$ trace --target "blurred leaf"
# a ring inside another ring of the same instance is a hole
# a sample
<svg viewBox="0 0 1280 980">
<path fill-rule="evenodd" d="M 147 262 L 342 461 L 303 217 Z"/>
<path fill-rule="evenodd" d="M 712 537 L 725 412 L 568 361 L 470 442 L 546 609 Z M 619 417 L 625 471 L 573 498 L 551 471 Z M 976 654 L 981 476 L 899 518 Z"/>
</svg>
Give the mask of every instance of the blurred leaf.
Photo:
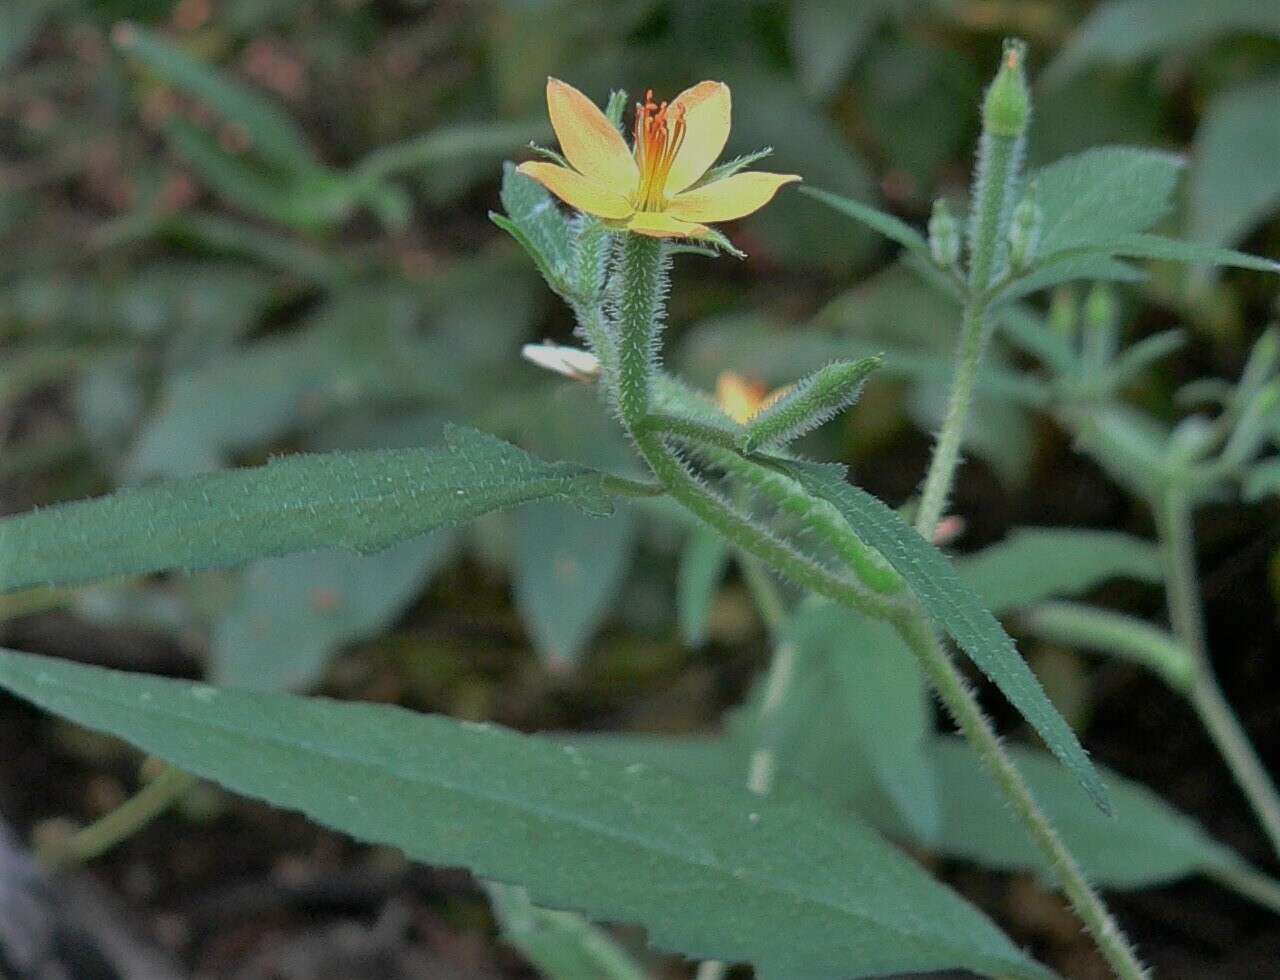
<svg viewBox="0 0 1280 980">
<path fill-rule="evenodd" d="M 575 663 L 615 600 L 630 562 L 636 530 L 635 514 L 629 507 L 619 507 L 608 517 L 585 521 L 577 509 L 558 503 L 530 504 L 515 515 L 515 565 L 513 570 L 516 601 L 537 650 L 547 663 L 562 668 Z"/>
<path fill-rule="evenodd" d="M 462 523 L 493 510 L 546 498 L 566 498 L 593 514 L 610 512 L 600 474 L 571 464 L 544 462 L 477 430 L 448 427 L 445 446 L 434 449 L 372 451 L 282 457 L 265 466 L 226 471 L 184 480 L 158 483 L 91 500 L 64 504 L 0 520 L 0 590 L 9 591 L 34 585 L 79 583 L 118 574 L 136 574 L 171 569 L 187 571 L 237 566 L 257 559 L 335 547 L 368 554 L 435 529 Z"/>
<path fill-rule="evenodd" d="M 406 541 L 375 555 L 362 556 L 336 550 L 273 559 L 255 564 L 244 572 L 234 604 L 215 622 L 210 641 L 210 681 L 222 685 L 263 690 L 302 689 L 313 685 L 337 649 L 380 632 L 421 590 L 448 553 L 449 537 L 438 531 L 426 537 Z"/>
<path fill-rule="evenodd" d="M 1280 262 L 1202 243 L 1179 240 L 1151 234 L 1130 234 L 1094 243 L 1093 247 L 1109 254 L 1130 258 L 1141 258 L 1185 263 L 1195 265 L 1220 265 L 1280 274 Z"/>
<path fill-rule="evenodd" d="M 807 186 L 800 188 L 801 192 L 822 202 L 830 207 L 932 261 L 927 241 L 919 232 L 896 217 L 854 200 L 834 194 L 817 187 Z"/>
<path fill-rule="evenodd" d="M 548 980 L 646 980 L 648 974 L 628 957 L 627 953 L 602 930 L 592 926 L 579 916 L 571 913 L 539 908 L 530 901 L 526 890 L 520 886 L 486 883 L 485 888 L 502 929 L 502 938 L 515 947 L 536 966 Z"/>
<path fill-rule="evenodd" d="M 1126 577 L 1157 584 L 1163 577 L 1159 551 L 1153 543 L 1118 532 L 1052 528 L 1018 528 L 1004 540 L 977 553 L 959 558 L 956 562 L 961 578 L 978 594 L 987 608 L 997 615 L 1055 596 L 1081 595 L 1110 578 Z"/>
<path fill-rule="evenodd" d="M 339 294 L 311 318 L 311 326 L 294 333 L 272 336 L 245 347 L 220 354 L 194 370 L 170 377 L 159 412 L 142 429 L 128 463 L 128 476 L 134 480 L 155 476 L 185 476 L 221 467 L 232 452 L 260 445 L 297 427 L 364 400 L 449 391 L 448 359 L 424 357 L 424 345 L 409 334 L 416 309 L 403 292 L 384 286 L 358 288 Z"/>
<path fill-rule="evenodd" d="M 233 81 L 224 73 L 197 60 L 151 31 L 136 24 L 124 23 L 116 27 L 114 37 L 121 50 L 138 60 L 161 79 L 214 110 L 227 122 L 237 123 L 242 126 L 253 153 L 286 173 L 300 173 L 315 169 L 316 163 L 305 138 L 287 114 L 266 98 Z"/>
<path fill-rule="evenodd" d="M 1012 745 L 1007 748 L 1041 806 L 1093 883 L 1110 888 L 1140 888 L 1174 880 L 1197 872 L 1240 868 L 1243 862 L 1227 849 L 1209 838 L 1192 820 L 1182 815 L 1140 785 L 1108 772 L 1106 776 L 1115 816 L 1105 816 L 1081 797 L 1072 779 L 1046 752 Z M 1058 884 L 1040 852 L 999 794 L 992 791 L 990 773 L 971 747 L 956 737 L 936 738 L 930 753 L 936 769 L 943 813 L 940 837 L 934 845 L 941 853 L 1002 870 L 1033 870 L 1051 886 Z M 896 817 L 877 822 L 889 833 L 902 826 Z"/>
<path fill-rule="evenodd" d="M 1130 232 L 1146 231 L 1171 209 L 1171 197 L 1184 162 L 1170 153 L 1132 147 L 1100 147 L 1057 161 L 1033 175 L 1038 184 L 1038 199 L 1044 215 L 1039 255 L 1046 259 L 1065 250 L 1096 246 Z"/>
<path fill-rule="evenodd" d="M 1213 4 L 1197 0 L 1109 0 L 1096 6 L 1044 74 L 1044 82 L 1055 85 L 1093 62 L 1127 64 L 1174 48 L 1204 43 L 1224 34 L 1234 32 L 1253 32 L 1280 37 L 1280 7 L 1255 0 L 1217 0 Z"/>
<path fill-rule="evenodd" d="M 1077 280 L 1136 282 L 1144 280 L 1147 276 L 1143 271 L 1105 254 L 1066 252 L 1034 265 L 1030 271 L 1015 278 L 1006 286 L 997 291 L 992 301 L 993 307 L 999 307 L 1061 284 Z"/>
<path fill-rule="evenodd" d="M 1159 89 L 1146 74 L 1132 73 L 1125 75 L 1110 72 L 1078 75 L 1060 84 L 1037 86 L 1031 139 L 1028 149 L 1029 161 L 1036 167 L 1095 146 L 1110 144 L 1157 145 L 1164 137 L 1163 122 L 1168 107 Z"/>
<path fill-rule="evenodd" d="M 730 67 L 724 74 L 734 90 L 734 122 L 730 152 L 750 152 L 767 145 L 775 148 L 768 168 L 776 172 L 801 174 L 805 180 L 859 198 L 868 198 L 875 188 L 866 164 L 832 123 L 804 98 L 795 83 L 784 77 L 744 71 L 741 64 Z M 844 269 L 867 253 L 872 239 L 857 227 L 833 225 L 825 209 L 797 195 L 783 192 L 770 206 L 750 217 L 750 234 L 768 247 L 768 253 L 793 264 Z"/>
<path fill-rule="evenodd" d="M 1002 627 L 944 556 L 883 502 L 846 481 L 843 467 L 799 462 L 780 464 L 811 493 L 835 505 L 861 539 L 880 552 L 901 575 L 930 616 L 936 628 L 949 634 L 1036 730 L 1101 810 L 1107 808 L 1107 792 L 1073 731 L 1049 701 L 1040 684 Z"/>
<path fill-rule="evenodd" d="M 797 658 L 790 686 L 779 709 L 779 765 L 783 771 L 828 794 L 835 805 L 848 806 L 861 786 L 878 785 L 903 821 L 911 825 L 917 836 L 927 840 L 938 831 L 940 815 L 932 766 L 924 751 L 933 726 L 932 706 L 920 667 L 891 626 L 827 602 L 813 602 L 802 607 L 780 631 L 779 642 L 793 644 Z M 733 725 L 733 737 L 746 747 L 757 744 L 761 690 Z"/>
<path fill-rule="evenodd" d="M 1190 236 L 1213 245 L 1230 245 L 1240 240 L 1253 226 L 1280 207 L 1280 168 L 1260 163 L 1280 161 L 1280 127 L 1275 120 L 1280 113 L 1280 79 L 1273 78 L 1242 85 L 1219 95 L 1205 111 L 1197 134 L 1190 179 Z M 1276 24 L 1280 30 L 1280 14 Z"/>
<path fill-rule="evenodd" d="M 1245 478 L 1244 491 L 1244 498 L 1252 503 L 1276 494 L 1280 493 L 1280 458 L 1273 457 L 1256 464 L 1248 471 Z"/>
<path fill-rule="evenodd" d="M 728 564 L 728 547 L 723 538 L 703 525 L 697 525 L 688 534 L 681 552 L 677 581 L 677 615 L 684 643 L 693 649 L 703 645 L 707 639 L 707 624 L 712 604 Z"/>
<path fill-rule="evenodd" d="M 0 7 L 0 75 L 2 75 L 21 58 L 52 13 L 63 4 L 64 0 L 23 0 Z"/>
<path fill-rule="evenodd" d="M 295 810 L 365 841 L 401 847 L 412 859 L 468 869 L 480 876 L 523 886 L 538 905 L 581 910 L 597 918 L 641 923 L 654 946 L 693 957 L 752 962 L 763 977 L 827 979 L 959 967 L 1020 978 L 1049 978 L 1052 973 L 1027 959 L 988 920 L 875 835 L 823 806 L 789 804 L 699 783 L 487 725 L 469 724 L 392 707 L 224 689 L 88 667 L 5 651 L 0 654 L 0 684 L 51 712 L 124 738 L 176 766 L 238 792 Z"/>
<path fill-rule="evenodd" d="M 796 0 L 790 6 L 788 29 L 789 50 L 796 65 L 796 72 L 801 84 L 809 95 L 821 99 L 829 97 L 840 83 L 854 60 L 865 46 L 870 33 L 889 8 L 896 5 L 896 0 L 863 0 L 857 3 L 850 3 L 843 0 Z"/>
<path fill-rule="evenodd" d="M 980 103 L 980 80 L 971 62 L 953 49 L 915 42 L 899 34 L 874 45 L 865 61 L 865 82 L 859 109 L 873 125 L 890 171 L 886 176 L 908 199 L 922 199 L 931 190 L 940 168 L 952 162 L 957 154 L 972 149 L 968 144 L 977 128 L 977 108 Z"/>
<path fill-rule="evenodd" d="M 1043 602 L 1028 609 L 1019 618 L 1021 625 L 1038 637 L 1051 643 L 1103 653 L 1137 662 L 1153 670 L 1176 690 L 1189 694 L 1198 672 L 1190 653 L 1167 632 L 1130 616 L 1072 602 Z"/>
<path fill-rule="evenodd" d="M 1102 770 L 1114 800 L 1114 818 L 1100 813 L 1080 795 L 1074 779 L 1046 752 L 1015 745 L 1006 746 L 1044 811 L 1096 886 L 1131 890 L 1173 881 L 1196 873 L 1240 869 L 1243 863 L 1236 855 L 1207 836 L 1200 827 L 1139 784 L 1108 770 Z M 1052 886 L 1042 855 L 998 792 L 993 791 L 990 772 L 967 744 L 955 736 L 934 737 L 924 751 L 936 775 L 941 817 L 939 836 L 933 841 L 919 840 L 886 798 L 863 794 L 855 803 L 856 810 L 891 836 L 915 842 L 940 854 L 1006 871 L 1035 871 Z M 746 762 L 744 748 L 730 738 L 670 738 L 611 734 L 576 737 L 572 743 L 590 754 L 610 761 L 631 761 L 710 784 L 736 785 Z M 819 805 L 810 785 L 785 775 L 773 795 L 800 804 Z"/>
</svg>

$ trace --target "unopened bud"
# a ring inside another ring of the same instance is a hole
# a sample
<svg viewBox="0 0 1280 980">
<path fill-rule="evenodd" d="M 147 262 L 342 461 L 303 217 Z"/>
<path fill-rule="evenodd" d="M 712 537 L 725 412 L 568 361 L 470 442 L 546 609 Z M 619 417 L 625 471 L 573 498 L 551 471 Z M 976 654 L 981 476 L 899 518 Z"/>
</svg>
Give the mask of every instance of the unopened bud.
<svg viewBox="0 0 1280 980">
<path fill-rule="evenodd" d="M 1070 286 L 1062 286 L 1055 290 L 1051 296 L 1048 314 L 1049 325 L 1053 332 L 1064 338 L 1071 340 L 1075 338 L 1077 332 L 1079 316 L 1079 307 L 1075 289 Z"/>
<path fill-rule="evenodd" d="M 1026 50 L 1025 42 L 1015 38 L 1005 39 L 1000 70 L 985 94 L 982 110 L 983 128 L 995 136 L 1018 137 L 1027 129 L 1030 112 L 1031 102 L 1024 69 Z"/>
<path fill-rule="evenodd" d="M 1108 363 L 1115 355 L 1119 342 L 1118 322 L 1119 312 L 1114 293 L 1108 284 L 1099 281 L 1093 285 L 1085 299 L 1083 310 L 1084 352 L 1086 361 L 1096 366 Z"/>
<path fill-rule="evenodd" d="M 928 223 L 929 247 L 935 263 L 944 268 L 949 268 L 955 265 L 959 258 L 961 245 L 959 226 L 945 199 L 939 199 L 934 202 L 932 213 Z"/>
<path fill-rule="evenodd" d="M 1043 213 L 1038 203 L 1036 182 L 1032 181 L 1025 195 L 1014 210 L 1009 229 L 1010 259 L 1015 269 L 1021 270 L 1027 268 L 1034 259 L 1040 236 L 1043 219 Z"/>
<path fill-rule="evenodd" d="M 544 344 L 527 344 L 522 347 L 522 356 L 527 360 L 541 367 L 581 382 L 587 383 L 594 382 L 601 374 L 601 365 L 599 359 L 591 352 L 571 347 L 549 343 Z"/>
</svg>

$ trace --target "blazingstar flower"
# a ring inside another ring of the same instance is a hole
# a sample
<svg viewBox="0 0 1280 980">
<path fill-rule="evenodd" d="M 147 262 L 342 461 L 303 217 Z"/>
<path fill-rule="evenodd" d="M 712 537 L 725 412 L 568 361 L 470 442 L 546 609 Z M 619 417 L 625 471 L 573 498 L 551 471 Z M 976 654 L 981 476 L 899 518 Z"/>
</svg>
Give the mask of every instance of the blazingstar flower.
<svg viewBox="0 0 1280 980">
<path fill-rule="evenodd" d="M 746 379 L 732 371 L 723 371 L 717 376 L 715 399 L 718 406 L 728 417 L 741 425 L 745 424 L 788 392 L 789 387 L 780 388 L 770 392 L 763 382 Z"/>
<path fill-rule="evenodd" d="M 525 162 L 518 168 L 574 208 L 626 230 L 654 237 L 712 237 L 706 223 L 732 220 L 750 214 L 768 203 L 780 187 L 801 177 L 761 172 L 743 172 L 703 181 L 726 145 L 730 129 L 731 101 L 728 85 L 706 80 L 686 90 L 669 103 L 655 103 L 651 90 L 636 108 L 633 148 L 629 148 L 619 131 L 590 99 L 568 84 L 550 77 L 547 84 L 548 113 L 569 168 L 542 161 Z"/>
</svg>

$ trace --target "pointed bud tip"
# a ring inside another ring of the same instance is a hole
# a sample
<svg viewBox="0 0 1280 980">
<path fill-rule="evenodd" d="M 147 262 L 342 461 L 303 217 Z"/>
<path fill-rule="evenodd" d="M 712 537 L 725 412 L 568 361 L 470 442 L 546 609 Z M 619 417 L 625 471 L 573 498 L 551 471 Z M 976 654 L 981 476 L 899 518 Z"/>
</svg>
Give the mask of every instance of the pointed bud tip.
<svg viewBox="0 0 1280 980">
<path fill-rule="evenodd" d="M 1025 131 L 1029 119 L 1031 103 L 1025 72 L 1026 50 L 1025 42 L 1015 38 L 1005 40 L 1000 69 L 985 95 L 982 112 L 984 127 L 994 135 L 1008 137 L 1017 137 Z"/>
</svg>

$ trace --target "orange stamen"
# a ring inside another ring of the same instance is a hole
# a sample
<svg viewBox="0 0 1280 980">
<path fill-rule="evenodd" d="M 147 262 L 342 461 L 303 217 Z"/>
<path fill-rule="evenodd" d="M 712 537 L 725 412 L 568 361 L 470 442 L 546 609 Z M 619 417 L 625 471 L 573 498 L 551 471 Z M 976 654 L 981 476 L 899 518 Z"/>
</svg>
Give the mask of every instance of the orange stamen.
<svg viewBox="0 0 1280 980">
<path fill-rule="evenodd" d="M 655 103 L 651 89 L 646 91 L 644 103 L 636 103 L 634 138 L 634 153 L 640 173 L 636 205 L 642 211 L 661 211 L 666 204 L 665 189 L 668 176 L 685 135 L 685 114 L 683 106 L 677 106 L 672 121 L 668 119 L 669 107 L 667 102 Z"/>
</svg>

